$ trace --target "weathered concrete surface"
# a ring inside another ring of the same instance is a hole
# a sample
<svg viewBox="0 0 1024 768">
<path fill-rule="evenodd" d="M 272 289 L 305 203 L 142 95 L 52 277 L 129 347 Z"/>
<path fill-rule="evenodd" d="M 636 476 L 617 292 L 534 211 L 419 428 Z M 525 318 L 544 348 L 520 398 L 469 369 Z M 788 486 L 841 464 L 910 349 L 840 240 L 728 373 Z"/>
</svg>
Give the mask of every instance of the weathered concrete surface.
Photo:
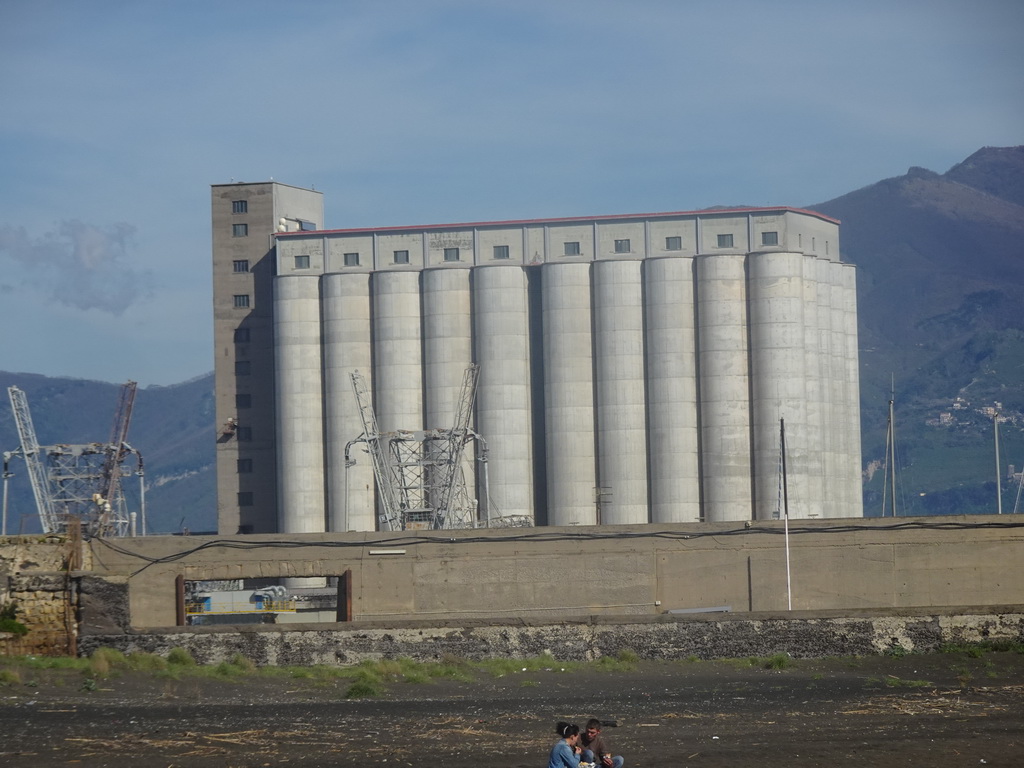
<svg viewBox="0 0 1024 768">
<path fill-rule="evenodd" d="M 77 559 L 71 542 L 54 537 L 0 541 L 0 601 L 15 601 L 37 647 L 0 643 L 0 653 L 73 653 L 76 633 L 105 636 L 151 630 L 162 636 L 176 620 L 176 577 L 193 580 L 351 576 L 353 625 L 317 625 L 316 631 L 335 637 L 333 655 L 306 647 L 308 632 L 271 641 L 279 627 L 257 641 L 249 630 L 234 633 L 261 647 L 265 656 L 332 658 L 341 661 L 386 653 L 432 657 L 448 652 L 474 657 L 499 647 L 501 654 L 532 654 L 546 649 L 577 659 L 628 647 L 658 659 L 663 654 L 708 656 L 758 654 L 774 648 L 800 654 L 804 645 L 860 653 L 882 636 L 885 647 L 926 642 L 937 633 L 924 622 L 865 630 L 859 625 L 775 624 L 768 617 L 852 616 L 859 610 L 884 618 L 896 610 L 921 609 L 934 618 L 943 614 L 931 606 L 968 605 L 980 616 L 1024 603 L 1024 517 L 1007 515 L 950 518 L 805 520 L 790 524 L 788 538 L 782 522 L 723 523 L 369 533 L 93 539 Z M 752 620 L 747 631 L 728 618 L 719 626 L 666 611 L 720 607 Z M 398 632 L 414 619 L 439 652 L 431 654 L 423 643 L 405 650 L 405 635 L 371 635 L 379 629 Z M 204 629 L 183 630 L 203 639 Z M 787 583 L 787 543 L 792 579 Z M 645 627 L 631 635 L 626 626 Z M 794 613 L 784 612 L 791 598 Z"/>
<path fill-rule="evenodd" d="M 790 524 L 787 538 L 782 522 L 671 524 L 588 527 L 330 534 L 258 535 L 231 537 L 154 537 L 90 542 L 94 576 L 128 579 L 131 625 L 137 629 L 175 624 L 175 576 L 194 581 L 267 577 L 324 577 L 351 571 L 353 619 L 364 621 L 429 620 L 435 622 L 524 618 L 544 622 L 593 616 L 654 616 L 667 610 L 730 606 L 734 612 L 784 611 L 790 602 L 795 610 L 868 610 L 946 605 L 1024 605 L 1024 517 L 1007 515 L 942 518 L 803 520 Z M 787 541 L 790 552 L 791 594 L 787 587 Z"/>
<path fill-rule="evenodd" d="M 142 633 L 83 636 L 79 648 L 85 654 L 105 645 L 127 652 L 141 651 L 164 654 L 174 647 L 187 648 L 200 663 L 218 663 L 240 653 L 259 665 L 346 665 L 368 660 L 404 657 L 430 662 L 448 656 L 477 660 L 495 657 L 528 657 L 548 653 L 560 660 L 590 660 L 628 650 L 645 659 L 726 658 L 788 654 L 798 659 L 908 651 L 932 651 L 944 645 L 987 641 L 1024 642 L 1024 609 L 1018 606 L 995 612 L 966 608 L 949 608 L 934 612 L 909 611 L 855 615 L 828 615 L 824 613 L 766 614 L 597 618 L 587 621 L 529 624 L 523 622 L 430 624 L 423 622 L 401 622 L 385 627 L 375 623 L 353 623 L 342 629 L 324 629 L 322 625 L 259 626 L 245 629 L 204 627 L 168 628 Z"/>
</svg>

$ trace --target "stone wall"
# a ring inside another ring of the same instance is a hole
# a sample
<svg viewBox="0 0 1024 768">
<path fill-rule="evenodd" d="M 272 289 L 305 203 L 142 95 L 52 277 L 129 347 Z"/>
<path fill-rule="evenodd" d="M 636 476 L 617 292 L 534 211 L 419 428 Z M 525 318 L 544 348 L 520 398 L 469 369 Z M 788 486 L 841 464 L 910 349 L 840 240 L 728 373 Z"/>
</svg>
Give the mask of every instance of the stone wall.
<svg viewBox="0 0 1024 768">
<path fill-rule="evenodd" d="M 313 625 L 285 628 L 267 625 L 248 628 L 184 628 L 140 633 L 83 636 L 80 646 L 84 654 L 106 645 L 126 652 L 168 653 L 174 647 L 186 648 L 201 664 L 215 664 L 241 654 L 258 665 L 349 665 L 363 661 L 405 657 L 420 661 L 437 661 L 449 656 L 472 660 L 531 657 L 547 653 L 562 661 L 594 660 L 628 650 L 645 659 L 661 659 L 765 657 L 782 653 L 798 658 L 937 651 L 942 645 L 991 641 L 1024 642 L 1024 611 L 989 612 L 958 608 L 930 612 L 861 612 L 857 615 L 830 616 L 823 614 L 716 614 L 624 618 L 616 620 L 601 616 L 588 621 L 528 624 L 523 622 L 453 623 L 400 622 L 386 626 L 370 623 L 327 629 Z"/>
<path fill-rule="evenodd" d="M 10 537 L 0 540 L 0 604 L 13 603 L 17 611 L 16 619 L 30 630 L 23 636 L 11 634 L 0 635 L 0 654 L 73 655 L 76 651 L 77 636 L 78 570 L 90 558 L 80 542 L 62 536 L 41 536 L 37 537 Z"/>
</svg>

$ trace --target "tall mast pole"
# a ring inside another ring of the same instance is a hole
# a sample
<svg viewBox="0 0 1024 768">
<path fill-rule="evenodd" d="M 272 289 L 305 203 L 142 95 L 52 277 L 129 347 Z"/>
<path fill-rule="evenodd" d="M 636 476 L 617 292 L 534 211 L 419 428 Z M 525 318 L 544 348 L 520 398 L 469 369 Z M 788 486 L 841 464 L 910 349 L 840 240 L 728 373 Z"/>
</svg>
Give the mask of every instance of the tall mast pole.
<svg viewBox="0 0 1024 768">
<path fill-rule="evenodd" d="M 783 500 L 786 552 L 786 565 L 787 587 L 788 610 L 792 610 L 792 597 L 791 576 L 790 557 L 789 534 L 788 488 L 786 466 L 786 452 L 784 419 L 780 417 L 780 441 L 782 474 Z"/>
<path fill-rule="evenodd" d="M 999 416 L 998 411 L 994 411 L 993 416 L 994 432 L 995 454 L 995 472 L 997 503 L 997 514 L 1002 514 L 1001 479 L 998 420 Z"/>
<path fill-rule="evenodd" d="M 894 377 L 891 378 L 891 393 L 889 403 L 889 449 L 891 457 L 892 465 L 889 475 L 892 508 L 894 518 L 897 514 L 896 493 L 896 477 L 895 432 L 894 409 Z"/>
</svg>

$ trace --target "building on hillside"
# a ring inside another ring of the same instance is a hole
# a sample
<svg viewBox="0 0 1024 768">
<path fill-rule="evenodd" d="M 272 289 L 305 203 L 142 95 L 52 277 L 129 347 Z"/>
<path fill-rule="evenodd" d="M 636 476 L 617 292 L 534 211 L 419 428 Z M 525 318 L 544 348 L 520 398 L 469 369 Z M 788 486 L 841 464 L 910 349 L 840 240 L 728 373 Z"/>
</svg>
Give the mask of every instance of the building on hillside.
<svg viewBox="0 0 1024 768">
<path fill-rule="evenodd" d="M 373 531 L 378 524 L 372 463 L 358 448 L 347 463 L 346 452 L 364 430 L 350 374 L 357 369 L 365 379 L 381 432 L 427 430 L 453 424 L 466 367 L 480 366 L 472 426 L 488 445 L 487 463 L 467 464 L 470 494 L 488 489 L 480 517 L 522 516 L 545 526 L 772 519 L 784 513 L 779 426 L 785 422 L 787 510 L 791 518 L 862 517 L 855 267 L 840 260 L 838 222 L 815 212 L 783 207 L 335 230 L 324 230 L 322 194 L 270 182 L 213 185 L 212 190 L 219 532 Z"/>
</svg>

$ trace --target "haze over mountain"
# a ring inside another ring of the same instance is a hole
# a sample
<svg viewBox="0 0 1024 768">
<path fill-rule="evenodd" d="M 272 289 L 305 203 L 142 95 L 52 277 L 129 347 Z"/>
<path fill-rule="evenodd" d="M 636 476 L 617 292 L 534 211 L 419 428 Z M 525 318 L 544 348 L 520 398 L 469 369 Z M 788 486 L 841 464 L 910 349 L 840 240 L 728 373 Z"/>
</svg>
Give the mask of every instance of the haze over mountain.
<svg viewBox="0 0 1024 768">
<path fill-rule="evenodd" d="M 828 201 L 805 206 L 841 220 L 841 256 L 858 267 L 863 456 L 866 472 L 865 513 L 880 514 L 889 387 L 896 389 L 898 508 L 899 515 L 995 513 L 996 507 L 992 416 L 982 410 L 999 405 L 1005 421 L 1000 424 L 1003 479 L 1008 465 L 1024 463 L 1024 147 L 983 148 L 943 174 L 919 168 Z M 148 529 L 152 532 L 215 530 L 213 376 L 209 374 L 174 386 L 139 389 L 129 441 L 145 458 Z M 103 442 L 109 436 L 120 384 L 0 372 L 0 384 L 25 390 L 41 444 Z M 9 532 L 40 530 L 26 474 L 20 458 L 11 459 Z M 9 406 L 0 407 L 0 451 L 16 450 L 18 440 Z M 1004 482 L 1004 512 L 1013 511 L 1018 485 Z M 124 483 L 130 501 L 138 495 L 133 479 Z"/>
</svg>

